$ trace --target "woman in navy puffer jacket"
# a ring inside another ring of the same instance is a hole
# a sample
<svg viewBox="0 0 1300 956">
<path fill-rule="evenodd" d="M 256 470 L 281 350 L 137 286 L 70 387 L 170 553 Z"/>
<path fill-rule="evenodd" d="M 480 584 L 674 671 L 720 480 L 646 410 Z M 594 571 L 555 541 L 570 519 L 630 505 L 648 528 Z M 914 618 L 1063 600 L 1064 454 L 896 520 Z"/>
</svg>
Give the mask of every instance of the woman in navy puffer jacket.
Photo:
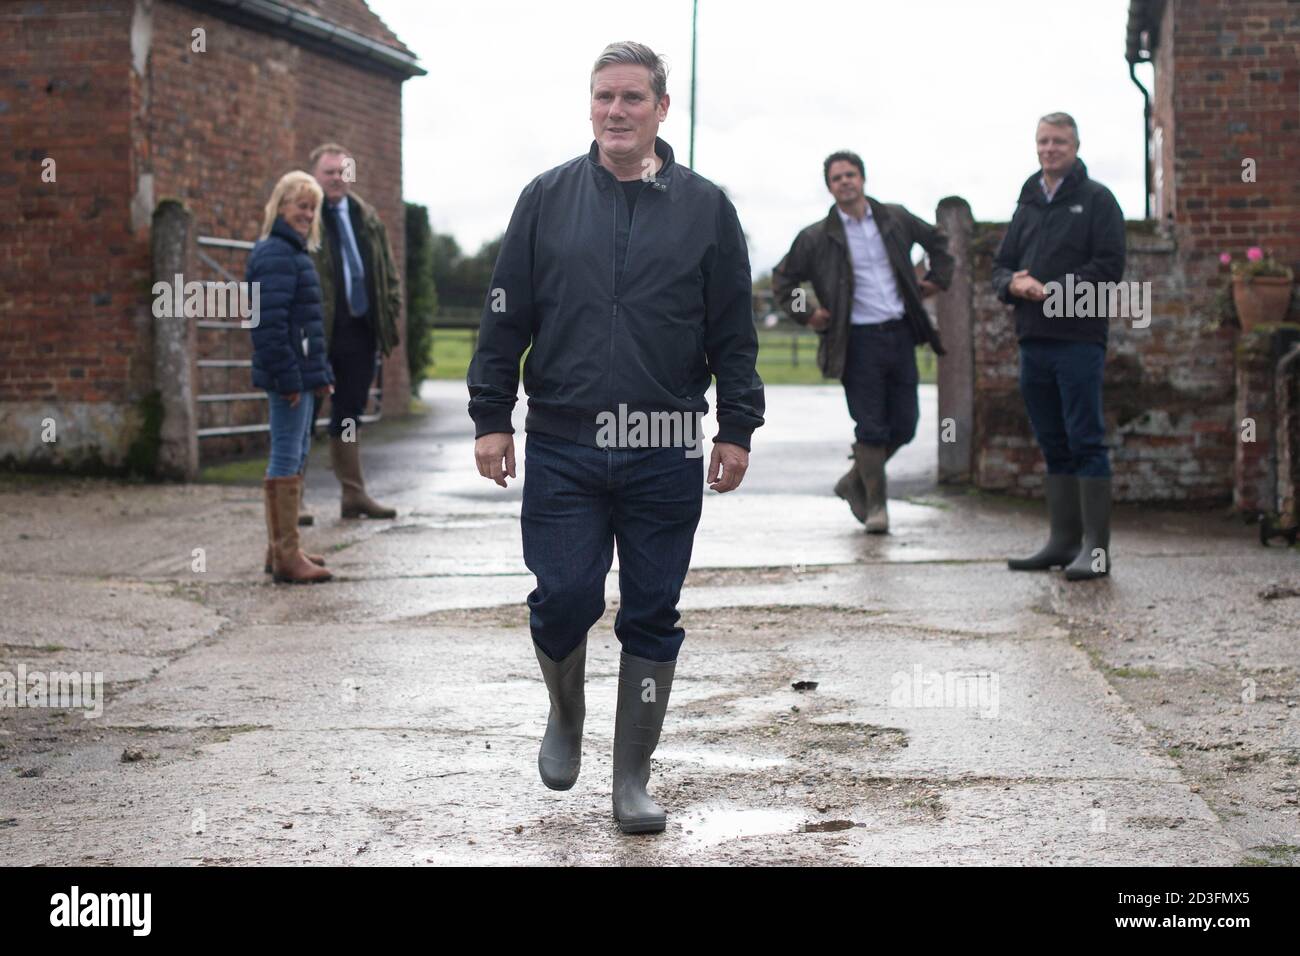
<svg viewBox="0 0 1300 956">
<path fill-rule="evenodd" d="M 245 278 L 252 288 L 259 308 L 251 328 L 253 347 L 252 374 L 254 386 L 267 390 L 270 409 L 271 450 L 264 485 L 268 546 L 267 562 L 276 582 L 311 583 L 330 579 L 322 558 L 304 553 L 299 546 L 298 523 L 303 468 L 310 445 L 314 404 L 308 392 L 331 393 L 334 379 L 326 354 L 319 280 L 308 251 L 320 247 L 319 213 L 324 193 L 311 175 L 297 170 L 280 178 L 266 206 L 262 234 L 249 257 Z"/>
</svg>

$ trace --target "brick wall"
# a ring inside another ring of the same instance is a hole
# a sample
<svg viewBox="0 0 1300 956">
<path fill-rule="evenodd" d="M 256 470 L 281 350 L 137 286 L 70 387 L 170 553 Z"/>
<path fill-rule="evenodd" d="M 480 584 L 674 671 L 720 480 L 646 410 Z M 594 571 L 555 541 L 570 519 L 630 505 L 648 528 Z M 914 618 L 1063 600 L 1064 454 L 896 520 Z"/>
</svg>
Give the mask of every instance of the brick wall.
<svg viewBox="0 0 1300 956">
<path fill-rule="evenodd" d="M 0 232 L 0 462 L 25 456 L 53 464 L 75 465 L 118 460 L 125 455 L 139 420 L 135 404 L 150 383 L 151 361 L 139 281 L 148 253 L 131 224 L 131 32 L 134 4 L 128 0 L 72 0 L 56 4 L 30 2 L 5 5 L 0 22 L 0 119 L 0 205 L 9 220 Z M 56 442 L 41 442 L 42 421 L 54 419 Z M 53 159 L 54 182 L 42 181 L 43 160 Z"/>
<path fill-rule="evenodd" d="M 1164 173 L 1162 212 L 1171 215 L 1191 293 L 1197 304 L 1207 302 L 1223 280 L 1216 256 L 1225 250 L 1240 258 L 1249 245 L 1261 245 L 1275 252 L 1280 260 L 1300 272 L 1300 128 L 1300 5 L 1286 0 L 1252 0 L 1227 4 L 1219 0 L 1175 0 L 1166 4 L 1155 54 L 1155 95 L 1153 123 L 1161 131 L 1164 154 L 1157 160 Z M 1255 159 L 1256 182 L 1242 182 L 1242 162 Z M 1291 320 L 1300 319 L 1294 299 Z"/>
<path fill-rule="evenodd" d="M 74 0 L 53 4 L 32 1 L 7 5 L 0 13 L 0 131 L 0 208 L 16 210 L 15 228 L 0 230 L 0 462 L 58 468 L 121 467 L 141 428 L 145 400 L 154 387 L 149 280 L 149 216 L 157 199 L 178 197 L 191 209 L 196 233 L 255 240 L 269 189 L 285 170 L 304 167 L 309 149 L 327 138 L 345 143 L 357 154 L 357 192 L 375 205 L 387 226 L 400 269 L 403 253 L 400 79 L 355 67 L 291 42 L 162 0 L 149 5 L 127 0 Z M 409 389 L 404 352 L 398 349 L 385 365 L 385 414 L 404 413 Z M 41 442 L 41 422 L 52 416 L 57 423 L 57 443 Z M 57 182 L 41 183 L 41 159 L 56 159 Z M 206 52 L 191 52 L 192 29 L 206 30 Z M 247 333 L 236 333 L 235 349 L 247 355 Z M 242 391 L 252 387 L 246 371 L 232 384 Z"/>
</svg>

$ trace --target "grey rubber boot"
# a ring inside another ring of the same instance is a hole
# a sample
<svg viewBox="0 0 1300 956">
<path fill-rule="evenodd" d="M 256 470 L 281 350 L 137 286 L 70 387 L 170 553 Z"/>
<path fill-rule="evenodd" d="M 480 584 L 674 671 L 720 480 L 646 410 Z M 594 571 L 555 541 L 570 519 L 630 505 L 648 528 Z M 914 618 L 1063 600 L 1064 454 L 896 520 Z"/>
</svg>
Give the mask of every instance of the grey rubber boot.
<svg viewBox="0 0 1300 956">
<path fill-rule="evenodd" d="M 1065 577 L 1069 580 L 1086 580 L 1108 575 L 1113 565 L 1110 549 L 1111 477 L 1080 477 L 1079 482 L 1083 537 L 1082 547 L 1077 556 L 1065 569 Z"/>
<path fill-rule="evenodd" d="M 867 504 L 866 529 L 868 533 L 879 534 L 887 533 L 889 528 L 887 508 L 887 487 L 885 475 L 885 465 L 889 452 L 885 446 L 856 443 L 853 446 L 855 461 L 863 486 Z"/>
<path fill-rule="evenodd" d="M 849 504 L 852 513 L 859 522 L 865 523 L 867 519 L 867 501 L 865 493 L 857 467 L 855 462 L 849 469 L 836 483 L 834 487 L 834 493 Z M 851 452 L 850 458 L 854 457 Z"/>
<path fill-rule="evenodd" d="M 612 800 L 614 815 L 622 833 L 656 833 L 665 830 L 666 814 L 646 792 L 651 768 L 651 757 L 658 742 L 670 694 L 676 662 L 660 663 L 621 653 L 614 739 Z"/>
<path fill-rule="evenodd" d="M 1029 557 L 1008 559 L 1007 565 L 1012 570 L 1047 570 L 1055 566 L 1065 567 L 1078 556 L 1083 533 L 1080 505 L 1079 479 L 1075 475 L 1047 474 L 1045 481 L 1045 496 L 1049 513 L 1049 540 L 1039 551 Z"/>
<path fill-rule="evenodd" d="M 538 769 L 542 780 L 547 787 L 554 790 L 568 790 L 574 786 L 580 772 L 582 735 L 585 716 L 585 657 L 587 642 L 585 638 L 563 661 L 552 661 L 535 641 L 534 646 L 550 699 L 547 728 L 538 754 Z"/>
</svg>

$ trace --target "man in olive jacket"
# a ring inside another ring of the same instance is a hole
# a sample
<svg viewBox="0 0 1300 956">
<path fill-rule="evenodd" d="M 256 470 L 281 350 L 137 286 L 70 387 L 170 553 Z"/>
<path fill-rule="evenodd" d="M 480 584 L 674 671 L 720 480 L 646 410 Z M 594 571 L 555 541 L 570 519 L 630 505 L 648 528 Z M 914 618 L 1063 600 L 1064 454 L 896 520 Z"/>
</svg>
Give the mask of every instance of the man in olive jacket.
<svg viewBox="0 0 1300 956">
<path fill-rule="evenodd" d="M 313 257 L 321 283 L 325 330 L 336 381 L 329 425 L 332 465 L 342 488 L 341 515 L 345 518 L 393 518 L 397 511 L 374 502 L 366 492 L 359 451 L 359 429 L 381 353 L 386 357 L 398 343 L 398 322 L 402 306 L 402 285 L 385 228 L 373 207 L 351 190 L 355 169 L 354 160 L 343 146 L 328 142 L 311 151 L 310 169 L 326 194 L 322 208 L 323 242 Z"/>
<path fill-rule="evenodd" d="M 855 423 L 854 466 L 835 484 L 835 493 L 848 502 L 854 515 L 870 533 L 887 533 L 885 461 L 914 437 L 919 415 L 914 346 L 928 342 L 937 355 L 945 354 L 938 336 L 921 300 L 949 286 L 954 268 L 945 233 L 898 205 L 882 203 L 864 193 L 865 176 L 863 160 L 854 152 L 838 151 L 824 161 L 824 180 L 836 201 L 826 218 L 803 229 L 782 261 L 773 269 L 773 291 L 777 304 L 796 321 L 819 332 L 818 362 L 824 377 L 842 379 L 849 411 Z M 920 244 L 929 255 L 929 271 L 919 280 L 910 258 L 913 244 Z M 813 308 L 800 284 L 811 281 L 819 306 Z"/>
</svg>

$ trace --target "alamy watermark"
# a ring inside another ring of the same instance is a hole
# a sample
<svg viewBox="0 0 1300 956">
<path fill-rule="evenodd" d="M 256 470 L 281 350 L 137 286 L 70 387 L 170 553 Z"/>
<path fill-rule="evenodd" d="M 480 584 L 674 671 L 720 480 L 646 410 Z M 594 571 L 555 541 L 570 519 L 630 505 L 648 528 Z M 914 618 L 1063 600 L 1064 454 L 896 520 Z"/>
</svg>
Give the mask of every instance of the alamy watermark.
<svg viewBox="0 0 1300 956">
<path fill-rule="evenodd" d="M 241 319 L 241 328 L 250 329 L 258 327 L 260 320 L 260 282 L 203 282 L 195 281 L 185 282 L 182 274 L 175 274 L 173 282 L 158 281 L 151 288 L 154 299 L 152 310 L 155 318 Z"/>
<path fill-rule="evenodd" d="M 28 671 L 25 664 L 18 664 L 17 673 L 0 670 L 0 708 L 44 707 L 81 709 L 85 719 L 98 718 L 103 714 L 103 672 L 55 672 Z"/>
<path fill-rule="evenodd" d="M 1049 318 L 1115 318 L 1132 319 L 1132 328 L 1145 330 L 1151 323 L 1151 281 L 1109 282 L 1075 281 L 1073 273 L 1068 273 L 1064 283 L 1054 280 L 1044 284 L 1043 314 Z"/>
<path fill-rule="evenodd" d="M 621 403 L 616 411 L 602 411 L 595 417 L 599 428 L 596 438 L 597 446 L 603 448 L 685 448 L 687 459 L 703 456 L 703 412 L 656 411 L 652 412 L 629 411 L 626 404 Z"/>
<path fill-rule="evenodd" d="M 890 707 L 905 708 L 951 708 L 974 710 L 979 718 L 997 718 L 999 706 L 999 674 L 991 671 L 969 671 L 925 672 L 918 663 L 913 668 L 911 673 L 900 671 L 891 675 Z"/>
</svg>

